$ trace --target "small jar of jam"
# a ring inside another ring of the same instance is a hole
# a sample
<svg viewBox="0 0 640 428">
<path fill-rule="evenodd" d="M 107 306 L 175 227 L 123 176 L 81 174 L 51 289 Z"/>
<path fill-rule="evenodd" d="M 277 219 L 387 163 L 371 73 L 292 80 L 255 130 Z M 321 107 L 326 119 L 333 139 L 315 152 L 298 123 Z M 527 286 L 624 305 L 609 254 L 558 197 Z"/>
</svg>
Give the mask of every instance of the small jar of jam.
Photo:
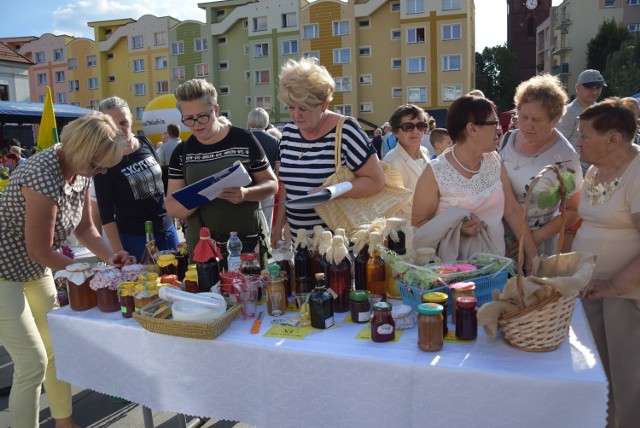
<svg viewBox="0 0 640 428">
<path fill-rule="evenodd" d="M 178 271 L 178 262 L 174 254 L 169 252 L 160 254 L 158 258 L 157 263 L 160 269 L 160 276 L 169 275 L 177 275 Z"/>
<path fill-rule="evenodd" d="M 351 320 L 355 323 L 366 323 L 370 321 L 371 317 L 371 305 L 369 299 L 370 293 L 366 290 L 351 290 L 349 294 L 350 302 L 350 308 Z"/>
<path fill-rule="evenodd" d="M 443 336 L 446 336 L 448 333 L 447 317 L 448 311 L 448 295 L 443 292 L 430 292 L 423 295 L 423 301 L 427 303 L 435 303 L 443 307 L 442 311 L 443 321 Z"/>
<path fill-rule="evenodd" d="M 260 276 L 261 272 L 260 264 L 258 258 L 258 253 L 254 252 L 247 252 L 245 253 L 241 253 L 240 257 L 241 263 L 240 272 L 244 275 L 253 275 Z"/>
<path fill-rule="evenodd" d="M 417 307 L 418 313 L 417 319 L 418 321 L 418 346 L 422 351 L 429 352 L 436 352 L 441 350 L 443 346 L 443 331 L 442 326 L 444 318 L 442 314 L 444 309 L 443 306 L 435 303 L 422 303 Z"/>
<path fill-rule="evenodd" d="M 196 293 L 200 292 L 198 283 L 197 272 L 196 270 L 188 270 L 185 274 L 184 281 L 185 287 L 185 291 L 192 293 Z"/>
<path fill-rule="evenodd" d="M 123 318 L 131 318 L 135 310 L 135 303 L 134 298 L 136 282 L 130 281 L 121 282 L 118 286 L 118 293 L 120 301 L 120 307 Z"/>
<path fill-rule="evenodd" d="M 456 298 L 456 337 L 461 340 L 475 340 L 477 337 L 477 300 L 475 297 L 465 296 Z"/>
<path fill-rule="evenodd" d="M 459 282 L 449 285 L 452 298 L 452 302 L 451 321 L 454 325 L 456 322 L 456 314 L 457 306 L 455 303 L 457 298 L 465 296 L 471 297 L 475 297 L 475 284 L 472 282 Z"/>
<path fill-rule="evenodd" d="M 371 340 L 375 342 L 385 342 L 395 340 L 395 322 L 392 316 L 392 305 L 388 302 L 380 302 L 373 305 L 373 316 L 371 322 Z"/>
</svg>

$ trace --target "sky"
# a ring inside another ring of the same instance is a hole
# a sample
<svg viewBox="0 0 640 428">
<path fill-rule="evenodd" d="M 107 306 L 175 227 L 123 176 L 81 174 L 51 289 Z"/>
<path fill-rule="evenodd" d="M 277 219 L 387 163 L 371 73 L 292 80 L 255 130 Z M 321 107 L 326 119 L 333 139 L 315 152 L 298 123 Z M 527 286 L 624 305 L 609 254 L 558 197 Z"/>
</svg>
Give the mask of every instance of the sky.
<svg viewBox="0 0 640 428">
<path fill-rule="evenodd" d="M 157 16 L 171 16 L 180 20 L 196 20 L 204 22 L 206 18 L 204 10 L 198 8 L 196 4 L 207 2 L 203 0 L 153 0 L 148 3 L 144 1 L 99 0 L 4 0 L 0 10 L 4 16 L 0 31 L 0 38 L 22 36 L 39 36 L 48 32 L 58 35 L 65 34 L 80 37 L 93 38 L 93 31 L 85 22 L 127 18 L 139 19 L 142 15 L 149 14 Z M 476 50 L 481 51 L 486 47 L 490 47 L 506 43 L 507 24 L 506 19 L 507 8 L 505 0 L 475 0 L 476 10 Z M 553 0 L 553 5 L 559 4 L 561 0 Z M 279 0 L 264 0 L 276 2 Z"/>
</svg>

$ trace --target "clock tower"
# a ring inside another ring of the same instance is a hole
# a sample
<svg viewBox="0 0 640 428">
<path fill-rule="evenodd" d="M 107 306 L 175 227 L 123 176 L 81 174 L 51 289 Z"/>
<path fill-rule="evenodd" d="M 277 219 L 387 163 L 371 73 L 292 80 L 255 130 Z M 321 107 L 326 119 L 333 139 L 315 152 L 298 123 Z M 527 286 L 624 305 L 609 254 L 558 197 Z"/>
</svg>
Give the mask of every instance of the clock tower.
<svg viewBox="0 0 640 428">
<path fill-rule="evenodd" d="M 550 16 L 551 4 L 551 0 L 507 0 L 508 9 L 507 20 L 507 48 L 516 55 L 515 73 L 517 78 L 521 81 L 527 80 L 537 74 L 536 65 L 536 28 L 546 19 Z"/>
</svg>

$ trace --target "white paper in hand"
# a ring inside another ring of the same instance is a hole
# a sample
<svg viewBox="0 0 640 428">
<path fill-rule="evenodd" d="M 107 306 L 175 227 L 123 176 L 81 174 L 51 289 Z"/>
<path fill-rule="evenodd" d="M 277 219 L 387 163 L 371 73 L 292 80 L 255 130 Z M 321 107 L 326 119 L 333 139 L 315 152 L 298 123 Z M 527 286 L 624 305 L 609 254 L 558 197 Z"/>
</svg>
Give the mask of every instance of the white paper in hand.
<svg viewBox="0 0 640 428">
<path fill-rule="evenodd" d="M 351 182 L 342 182 L 325 188 L 318 192 L 287 201 L 285 205 L 300 207 L 311 207 L 319 205 L 337 197 L 351 190 L 353 186 Z"/>
<path fill-rule="evenodd" d="M 234 165 L 239 165 L 239 167 L 235 169 L 229 174 L 225 176 L 218 181 L 199 191 L 198 194 L 205 197 L 210 200 L 217 198 L 224 188 L 244 187 L 251 183 L 251 178 L 241 162 L 237 161 Z"/>
</svg>

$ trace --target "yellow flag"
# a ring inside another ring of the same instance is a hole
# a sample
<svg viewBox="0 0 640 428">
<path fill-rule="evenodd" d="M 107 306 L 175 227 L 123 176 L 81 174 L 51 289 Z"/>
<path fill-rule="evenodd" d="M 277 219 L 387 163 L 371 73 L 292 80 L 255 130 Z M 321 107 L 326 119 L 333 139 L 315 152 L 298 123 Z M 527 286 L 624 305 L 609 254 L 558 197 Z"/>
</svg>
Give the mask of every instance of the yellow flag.
<svg viewBox="0 0 640 428">
<path fill-rule="evenodd" d="M 52 146 L 59 142 L 57 129 L 50 87 L 48 86 L 41 120 L 38 133 L 37 144 L 37 151 L 40 151 Z"/>
</svg>

